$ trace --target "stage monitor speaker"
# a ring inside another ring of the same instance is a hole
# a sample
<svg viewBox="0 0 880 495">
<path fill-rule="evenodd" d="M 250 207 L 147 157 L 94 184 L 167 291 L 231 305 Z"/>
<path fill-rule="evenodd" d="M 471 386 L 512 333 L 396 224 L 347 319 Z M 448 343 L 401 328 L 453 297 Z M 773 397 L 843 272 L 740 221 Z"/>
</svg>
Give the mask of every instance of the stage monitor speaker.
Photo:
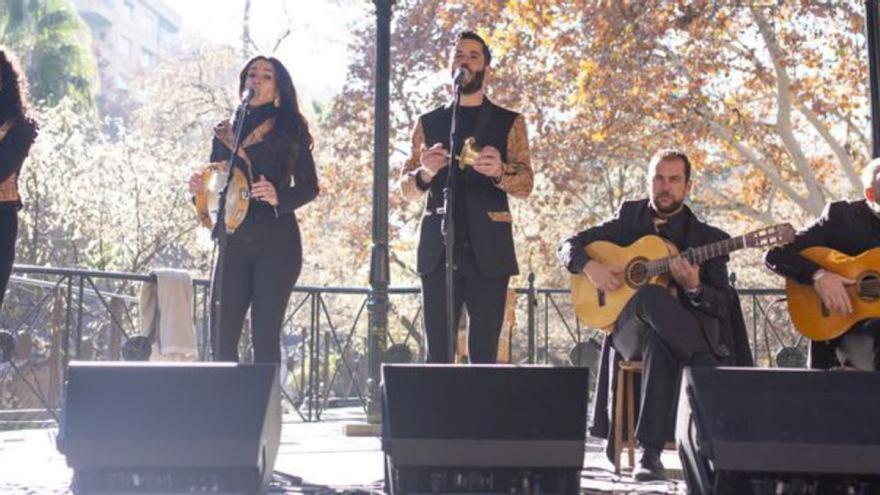
<svg viewBox="0 0 880 495">
<path fill-rule="evenodd" d="M 481 365 L 384 365 L 383 370 L 383 449 L 386 455 L 386 491 L 393 493 L 578 493 L 584 456 L 589 373 L 587 368 L 568 367 Z"/>
<path fill-rule="evenodd" d="M 74 473 L 73 487 L 76 493 L 170 493 L 191 492 L 254 494 L 267 492 L 280 442 L 281 409 L 276 366 L 268 365 L 241 365 L 229 363 L 96 363 L 74 362 L 69 367 L 58 445 Z"/>
<path fill-rule="evenodd" d="M 678 408 L 676 438 L 686 480 L 691 493 L 770 493 L 775 494 L 880 493 L 880 373 L 742 368 L 687 368 L 684 373 Z"/>
</svg>

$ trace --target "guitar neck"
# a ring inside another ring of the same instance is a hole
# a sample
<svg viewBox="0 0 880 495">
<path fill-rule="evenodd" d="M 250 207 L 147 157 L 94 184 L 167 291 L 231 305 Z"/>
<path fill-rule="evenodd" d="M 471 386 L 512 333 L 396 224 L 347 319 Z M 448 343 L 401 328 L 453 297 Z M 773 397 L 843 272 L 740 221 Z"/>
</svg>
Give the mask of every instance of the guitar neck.
<svg viewBox="0 0 880 495">
<path fill-rule="evenodd" d="M 679 254 L 653 260 L 647 263 L 649 277 L 653 277 L 669 273 L 671 260 L 678 258 L 682 258 L 686 259 L 693 264 L 698 265 L 710 259 L 721 256 L 725 256 L 734 251 L 748 247 L 745 236 L 736 237 L 689 249 Z"/>
</svg>

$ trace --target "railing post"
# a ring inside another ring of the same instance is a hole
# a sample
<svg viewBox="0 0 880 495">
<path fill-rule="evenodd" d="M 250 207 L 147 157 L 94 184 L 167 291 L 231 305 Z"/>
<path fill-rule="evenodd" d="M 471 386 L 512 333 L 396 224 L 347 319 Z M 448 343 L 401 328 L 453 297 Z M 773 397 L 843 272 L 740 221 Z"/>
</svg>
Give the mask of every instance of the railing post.
<svg viewBox="0 0 880 495">
<path fill-rule="evenodd" d="M 106 328 L 107 356 L 107 360 L 116 361 L 120 360 L 121 354 L 123 329 L 116 323 L 122 320 L 123 314 L 126 308 L 124 301 L 117 297 L 112 297 L 110 300 L 111 316 L 110 321 Z"/>
<path fill-rule="evenodd" d="M 535 273 L 530 271 L 528 277 L 528 290 L 527 294 L 528 302 L 528 308 L 527 312 L 528 318 L 528 364 L 535 364 L 536 330 L 535 311 L 535 307 L 537 304 L 534 284 L 535 278 Z"/>
<path fill-rule="evenodd" d="M 321 403 L 322 407 L 328 402 L 330 393 L 330 368 L 329 364 L 330 360 L 331 344 L 332 333 L 328 331 L 329 332 L 324 332 L 323 343 L 323 351 L 324 357 L 322 365 L 322 374 L 321 379 L 322 385 L 321 389 L 322 393 Z M 337 366 L 345 366 L 338 361 L 337 361 Z M 341 359 L 345 359 L 344 354 Z"/>
<path fill-rule="evenodd" d="M 310 357 L 309 372 L 309 420 L 318 419 L 317 405 L 319 400 L 319 366 L 319 362 L 320 344 L 319 339 L 320 297 L 320 293 L 315 292 L 312 297 L 312 322 L 310 327 L 309 350 Z"/>
<path fill-rule="evenodd" d="M 66 383 L 68 370 L 68 366 L 70 359 L 70 334 L 72 303 L 72 276 L 68 274 L 65 300 L 65 324 L 62 339 L 62 349 L 63 355 L 62 359 L 63 373 L 63 378 L 62 383 Z"/>
<path fill-rule="evenodd" d="M 85 277 L 81 275 L 79 278 L 78 291 L 78 300 L 77 321 L 76 336 L 75 351 L 77 359 L 82 359 L 82 330 L 83 324 L 84 302 L 84 291 Z"/>
<path fill-rule="evenodd" d="M 300 408 L 302 408 L 304 403 L 306 403 L 306 408 L 309 408 L 307 403 L 309 399 L 308 394 L 308 382 L 306 368 L 306 361 L 310 359 L 310 353 L 308 350 L 309 342 L 309 334 L 311 326 L 311 322 L 308 329 L 304 327 L 301 333 L 300 350 L 301 348 L 300 371 L 300 379 L 301 393 L 299 398 L 300 402 Z M 312 316 L 310 313 L 310 321 Z"/>
<path fill-rule="evenodd" d="M 544 332 L 544 345 L 543 364 L 549 363 L 549 312 L 550 296 L 545 293 L 544 296 L 544 308 L 543 312 Z"/>
<path fill-rule="evenodd" d="M 315 420 L 320 420 L 321 410 L 321 341 L 321 306 L 323 303 L 323 293 L 317 292 L 315 296 L 316 301 L 315 308 L 315 324 L 313 332 L 313 344 L 312 348 L 313 358 L 312 374 L 313 386 L 312 386 L 315 416 Z"/>
<path fill-rule="evenodd" d="M 64 335 L 61 329 L 61 325 L 62 297 L 60 288 L 56 287 L 53 291 L 52 298 L 52 310 L 50 318 L 51 340 L 51 349 L 49 352 L 51 362 L 52 376 L 55 383 L 54 391 L 51 395 L 53 399 L 53 405 L 57 406 L 61 400 L 61 393 L 66 382 L 66 368 L 63 362 L 63 345 L 62 341 Z"/>
</svg>

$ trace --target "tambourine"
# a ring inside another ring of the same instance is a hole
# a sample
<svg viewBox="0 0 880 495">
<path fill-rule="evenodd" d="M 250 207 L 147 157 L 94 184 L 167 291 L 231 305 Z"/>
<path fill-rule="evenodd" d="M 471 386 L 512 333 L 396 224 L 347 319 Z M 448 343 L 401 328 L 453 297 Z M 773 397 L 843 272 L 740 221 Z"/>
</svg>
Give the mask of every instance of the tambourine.
<svg viewBox="0 0 880 495">
<path fill-rule="evenodd" d="M 216 222 L 219 206 L 220 193 L 227 181 L 227 164 L 223 162 L 212 162 L 202 170 L 203 190 L 195 195 L 195 208 L 200 223 L 208 229 L 213 229 Z M 233 233 L 243 221 L 248 212 L 250 195 L 250 188 L 246 176 L 239 168 L 233 167 L 233 175 L 226 195 L 225 216 L 226 232 Z"/>
</svg>

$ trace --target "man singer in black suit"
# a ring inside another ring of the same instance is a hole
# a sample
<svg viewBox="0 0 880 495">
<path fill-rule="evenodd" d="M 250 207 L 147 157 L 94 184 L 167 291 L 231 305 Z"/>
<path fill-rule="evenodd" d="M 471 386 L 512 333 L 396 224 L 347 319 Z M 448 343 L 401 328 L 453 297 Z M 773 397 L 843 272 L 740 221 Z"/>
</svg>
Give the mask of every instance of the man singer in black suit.
<svg viewBox="0 0 880 495">
<path fill-rule="evenodd" d="M 518 273 L 512 233 L 512 218 L 507 197 L 525 198 L 532 192 L 533 172 L 530 163 L 525 121 L 522 115 L 494 104 L 485 96 L 485 87 L 490 73 L 491 53 L 485 41 L 473 31 L 459 33 L 452 56 L 450 70 L 453 74 L 461 68 L 471 75 L 462 87 L 452 166 L 458 168 L 462 143 L 472 136 L 481 150 L 474 166 L 460 167 L 456 176 L 454 208 L 454 290 L 455 322 L 460 318 L 462 304 L 466 305 L 469 316 L 469 358 L 473 363 L 495 363 L 510 276 Z M 444 239 L 441 230 L 444 200 L 443 191 L 448 173 L 449 153 L 448 147 L 452 106 L 448 103 L 420 116 L 413 132 L 411 154 L 402 169 L 399 184 L 404 198 L 414 201 L 426 199 L 420 227 L 417 266 L 421 279 L 428 362 L 446 362 L 448 357 Z"/>
</svg>

